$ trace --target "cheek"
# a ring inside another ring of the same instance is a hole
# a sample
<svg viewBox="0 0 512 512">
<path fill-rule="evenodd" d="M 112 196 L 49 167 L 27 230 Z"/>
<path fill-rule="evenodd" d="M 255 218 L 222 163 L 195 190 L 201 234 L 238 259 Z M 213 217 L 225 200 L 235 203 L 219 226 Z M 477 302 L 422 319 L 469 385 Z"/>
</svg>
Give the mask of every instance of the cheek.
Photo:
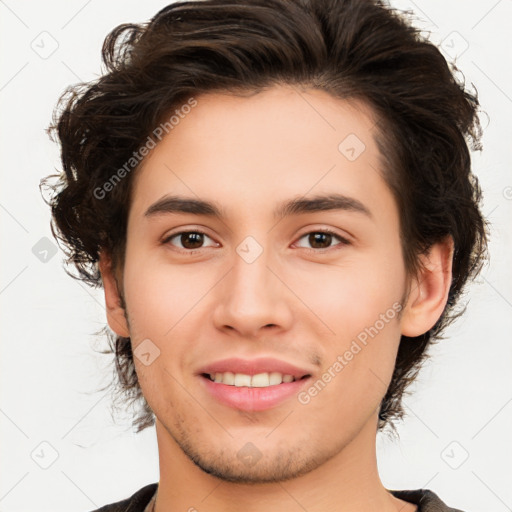
<svg viewBox="0 0 512 512">
<path fill-rule="evenodd" d="M 383 260 L 368 256 L 355 259 L 336 266 L 317 266 L 299 269 L 293 279 L 294 291 L 315 315 L 329 327 L 331 338 L 335 337 L 340 341 L 355 338 L 360 331 L 375 324 L 382 314 L 388 313 L 394 318 L 396 303 L 400 301 L 405 287 L 405 273 L 399 265 L 387 263 Z"/>
<path fill-rule="evenodd" d="M 329 329 L 329 334 L 322 339 L 324 375 L 330 389 L 323 398 L 334 407 L 340 407 L 341 402 L 351 411 L 363 403 L 376 406 L 387 389 L 393 370 L 400 338 L 399 313 L 401 309 L 400 301 L 405 287 L 405 271 L 398 264 L 391 265 L 393 259 L 390 255 L 388 263 L 382 258 L 360 258 L 343 267 L 333 268 L 318 267 L 321 271 L 300 274 L 295 281 L 299 286 L 298 295 L 303 297 L 308 306 Z"/>
<path fill-rule="evenodd" d="M 130 261 L 126 260 L 125 271 L 125 291 L 126 299 L 129 309 L 131 331 L 139 338 L 143 336 L 151 338 L 161 339 L 170 334 L 174 327 L 185 317 L 194 316 L 194 310 L 211 288 L 214 283 L 214 277 L 211 273 L 196 266 L 190 265 L 177 266 L 154 261 L 150 262 L 146 259 L 144 264 L 140 264 L 141 259 L 134 257 Z"/>
</svg>

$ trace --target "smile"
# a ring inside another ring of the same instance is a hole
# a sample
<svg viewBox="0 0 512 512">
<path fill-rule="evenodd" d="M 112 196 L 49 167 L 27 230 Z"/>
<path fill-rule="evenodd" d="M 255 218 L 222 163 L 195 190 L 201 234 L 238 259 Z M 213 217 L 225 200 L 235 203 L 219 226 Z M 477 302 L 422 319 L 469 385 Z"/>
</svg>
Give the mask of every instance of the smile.
<svg viewBox="0 0 512 512">
<path fill-rule="evenodd" d="M 208 396 L 223 405 L 245 412 L 256 412 L 263 411 L 277 407 L 296 395 L 307 386 L 312 376 L 306 375 L 296 380 L 293 376 L 280 374 L 276 372 L 256 374 L 252 376 L 245 374 L 235 374 L 231 372 L 215 373 L 214 381 L 211 374 L 200 374 L 200 381 Z"/>
</svg>

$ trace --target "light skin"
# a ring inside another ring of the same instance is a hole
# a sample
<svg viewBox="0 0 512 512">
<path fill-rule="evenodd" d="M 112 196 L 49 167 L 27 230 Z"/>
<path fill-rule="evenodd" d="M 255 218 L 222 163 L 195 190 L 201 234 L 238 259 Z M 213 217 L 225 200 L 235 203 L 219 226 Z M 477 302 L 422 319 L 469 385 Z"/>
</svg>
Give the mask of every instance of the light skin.
<svg viewBox="0 0 512 512">
<path fill-rule="evenodd" d="M 419 275 L 407 276 L 399 236 L 399 216 L 395 200 L 381 173 L 382 165 L 374 137 L 377 129 L 371 110 L 359 102 L 336 99 L 322 91 L 276 86 L 247 98 L 215 93 L 197 96 L 197 104 L 152 151 L 136 174 L 128 221 L 125 265 L 117 286 L 107 253 L 102 253 L 100 261 L 110 328 L 119 335 L 131 337 L 133 349 L 148 338 L 161 352 L 148 366 L 135 357 L 136 370 L 144 396 L 155 414 L 160 467 L 156 512 L 196 509 L 210 512 L 249 511 L 368 512 L 415 511 L 416 506 L 391 496 L 378 476 L 376 456 L 377 411 L 391 378 L 401 334 L 416 337 L 431 328 L 443 312 L 451 280 L 452 244 L 448 240 L 433 246 L 423 258 Z M 269 410 L 248 412 L 220 403 L 206 391 L 197 370 L 218 359 L 273 357 L 310 370 L 313 383 L 349 348 L 353 340 L 405 297 L 402 314 L 394 316 L 308 404 L 301 404 L 295 395 Z M 339 193 L 361 203 L 369 212 L 346 208 L 295 213 L 276 219 L 273 210 L 286 201 Z M 224 218 L 180 212 L 145 215 L 148 208 L 167 194 L 215 202 L 224 214 Z M 366 149 L 352 162 L 337 147 L 349 134 L 356 134 Z M 250 264 L 235 249 L 250 235 L 264 251 Z M 246 464 L 237 454 L 250 442 L 262 456 L 254 465 Z M 195 238 L 170 235 L 200 230 L 207 234 L 198 242 Z M 327 228 L 336 234 L 316 241 L 308 234 L 324 233 Z M 124 295 L 126 310 L 121 307 L 120 292 Z"/>
</svg>

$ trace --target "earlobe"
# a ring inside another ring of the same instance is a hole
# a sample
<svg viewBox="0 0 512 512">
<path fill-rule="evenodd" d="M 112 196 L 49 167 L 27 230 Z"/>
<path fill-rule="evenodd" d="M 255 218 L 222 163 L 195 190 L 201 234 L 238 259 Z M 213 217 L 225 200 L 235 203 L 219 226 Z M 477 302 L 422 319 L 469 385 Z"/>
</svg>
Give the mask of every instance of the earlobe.
<svg viewBox="0 0 512 512">
<path fill-rule="evenodd" d="M 444 240 L 433 245 L 427 254 L 421 256 L 421 265 L 417 276 L 411 281 L 410 290 L 402 319 L 402 335 L 413 337 L 422 335 L 434 326 L 442 314 L 446 305 L 452 280 L 452 265 L 454 245 L 452 237 L 448 236 Z"/>
<path fill-rule="evenodd" d="M 119 292 L 116 280 L 112 268 L 112 264 L 111 257 L 103 251 L 100 251 L 99 266 L 105 294 L 105 299 L 108 324 L 113 331 L 120 336 L 129 337 L 130 335 L 124 309 Z"/>
</svg>

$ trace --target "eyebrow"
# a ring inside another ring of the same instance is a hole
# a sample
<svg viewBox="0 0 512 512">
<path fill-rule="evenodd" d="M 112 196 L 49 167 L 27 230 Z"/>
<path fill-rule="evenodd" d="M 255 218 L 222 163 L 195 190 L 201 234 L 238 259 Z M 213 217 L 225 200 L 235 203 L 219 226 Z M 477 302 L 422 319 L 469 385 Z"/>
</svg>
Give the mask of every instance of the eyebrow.
<svg viewBox="0 0 512 512">
<path fill-rule="evenodd" d="M 280 204 L 273 213 L 275 219 L 281 219 L 288 216 L 316 212 L 325 211 L 340 210 L 360 213 L 370 218 L 373 218 L 371 211 L 361 202 L 357 199 L 340 194 L 330 194 L 326 195 L 319 195 L 309 198 L 305 198 L 293 199 Z M 216 217 L 223 220 L 227 217 L 223 209 L 218 203 L 189 197 L 166 195 L 151 205 L 146 211 L 144 217 L 150 217 L 174 213 L 187 213 L 212 217 Z"/>
</svg>

